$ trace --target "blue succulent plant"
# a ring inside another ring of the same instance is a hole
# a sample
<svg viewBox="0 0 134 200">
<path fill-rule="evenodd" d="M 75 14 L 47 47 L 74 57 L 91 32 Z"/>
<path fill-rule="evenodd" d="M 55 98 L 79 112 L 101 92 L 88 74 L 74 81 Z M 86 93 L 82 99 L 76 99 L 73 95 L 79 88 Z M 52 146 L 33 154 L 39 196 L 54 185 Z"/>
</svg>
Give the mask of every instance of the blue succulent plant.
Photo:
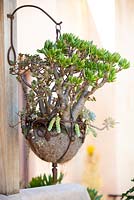
<svg viewBox="0 0 134 200">
<path fill-rule="evenodd" d="M 89 118 L 92 122 L 93 121 L 96 119 L 96 116 L 94 112 L 90 111 L 89 112 Z"/>
</svg>

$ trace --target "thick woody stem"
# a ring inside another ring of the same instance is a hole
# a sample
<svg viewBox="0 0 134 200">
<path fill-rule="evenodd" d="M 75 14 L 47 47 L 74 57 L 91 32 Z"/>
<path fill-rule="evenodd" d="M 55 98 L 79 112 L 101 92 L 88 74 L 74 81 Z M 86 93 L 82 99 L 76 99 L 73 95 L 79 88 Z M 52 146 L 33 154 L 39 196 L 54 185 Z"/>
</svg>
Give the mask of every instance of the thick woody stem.
<svg viewBox="0 0 134 200">
<path fill-rule="evenodd" d="M 81 112 L 83 108 L 85 103 L 89 96 L 93 94 L 96 90 L 102 87 L 107 81 L 107 77 L 104 77 L 101 82 L 97 84 L 97 82 L 95 87 L 94 87 L 89 91 L 88 92 L 89 87 L 87 85 L 85 88 L 82 93 L 77 102 L 73 107 L 73 111 L 72 109 L 73 114 L 73 118 L 75 121 Z"/>
<path fill-rule="evenodd" d="M 75 103 L 72 109 L 72 115 L 74 120 L 76 120 L 80 113 L 81 113 L 82 109 L 83 108 L 85 103 L 87 99 L 86 94 L 87 96 L 88 91 L 88 87 L 86 87 L 83 91 L 77 102 L 78 103 Z"/>
</svg>

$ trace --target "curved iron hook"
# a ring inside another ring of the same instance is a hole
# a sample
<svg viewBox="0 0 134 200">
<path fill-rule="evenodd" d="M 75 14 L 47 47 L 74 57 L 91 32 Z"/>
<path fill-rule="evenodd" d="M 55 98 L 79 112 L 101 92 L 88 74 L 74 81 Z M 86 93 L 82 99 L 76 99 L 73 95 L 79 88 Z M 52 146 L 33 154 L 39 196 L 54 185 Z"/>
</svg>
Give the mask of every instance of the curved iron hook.
<svg viewBox="0 0 134 200">
<path fill-rule="evenodd" d="M 56 40 L 57 40 L 60 34 L 60 32 L 62 21 L 60 22 L 56 22 L 46 11 L 39 7 L 34 5 L 25 5 L 21 6 L 15 9 L 12 13 L 13 14 L 7 14 L 7 17 L 10 18 L 10 46 L 7 53 L 7 59 L 10 66 L 11 64 L 11 66 L 15 64 L 16 60 L 16 54 L 13 42 L 13 24 L 14 14 L 19 10 L 22 8 L 28 7 L 32 7 L 38 9 L 48 16 L 55 24 L 56 26 Z M 10 56 L 12 50 L 13 56 L 13 61 L 10 60 Z M 59 25 L 59 29 L 58 27 Z"/>
</svg>

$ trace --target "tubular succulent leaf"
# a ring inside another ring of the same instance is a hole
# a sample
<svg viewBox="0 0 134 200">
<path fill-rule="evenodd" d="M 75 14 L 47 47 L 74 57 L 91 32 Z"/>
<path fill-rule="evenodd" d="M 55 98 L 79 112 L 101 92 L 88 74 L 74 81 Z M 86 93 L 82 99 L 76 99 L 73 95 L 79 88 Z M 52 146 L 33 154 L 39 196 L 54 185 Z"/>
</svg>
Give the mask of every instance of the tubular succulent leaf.
<svg viewBox="0 0 134 200">
<path fill-rule="evenodd" d="M 81 135 L 79 126 L 76 122 L 75 127 L 75 132 L 78 137 L 82 136 Z"/>
<path fill-rule="evenodd" d="M 61 133 L 60 121 L 61 119 L 58 115 L 56 118 L 56 129 L 57 133 Z"/>
<path fill-rule="evenodd" d="M 55 116 L 54 119 L 53 117 L 49 124 L 48 129 L 48 131 L 51 131 L 56 120 Z"/>
</svg>

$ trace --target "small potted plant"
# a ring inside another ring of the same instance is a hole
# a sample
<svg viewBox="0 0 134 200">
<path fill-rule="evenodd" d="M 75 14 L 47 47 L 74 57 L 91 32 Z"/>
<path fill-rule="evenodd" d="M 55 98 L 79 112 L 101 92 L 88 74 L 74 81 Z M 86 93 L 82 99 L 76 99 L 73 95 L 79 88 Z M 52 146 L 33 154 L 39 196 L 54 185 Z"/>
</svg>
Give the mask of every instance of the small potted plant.
<svg viewBox="0 0 134 200">
<path fill-rule="evenodd" d="M 20 113 L 22 132 L 29 143 L 31 148 L 38 157 L 48 162 L 61 163 L 68 161 L 77 153 L 83 142 L 88 131 L 94 131 L 95 126 L 92 123 L 95 117 L 93 113 L 87 110 L 84 106 L 86 101 L 91 101 L 95 100 L 94 94 L 96 90 L 102 87 L 106 83 L 115 81 L 116 77 L 116 74 L 122 70 L 129 68 L 130 64 L 127 60 L 122 58 L 118 53 L 112 53 L 102 48 L 98 48 L 91 42 L 80 39 L 72 34 L 67 34 L 67 33 L 60 36 L 60 37 L 56 42 L 46 41 L 42 49 L 38 50 L 39 54 L 33 55 L 23 54 L 19 54 L 17 62 L 12 66 L 10 68 L 10 73 L 16 76 L 17 80 L 21 83 L 25 99 L 25 105 L 23 109 Z M 110 118 L 104 121 L 104 128 L 112 127 L 114 123 Z M 29 73 L 29 81 L 25 76 Z"/>
</svg>

